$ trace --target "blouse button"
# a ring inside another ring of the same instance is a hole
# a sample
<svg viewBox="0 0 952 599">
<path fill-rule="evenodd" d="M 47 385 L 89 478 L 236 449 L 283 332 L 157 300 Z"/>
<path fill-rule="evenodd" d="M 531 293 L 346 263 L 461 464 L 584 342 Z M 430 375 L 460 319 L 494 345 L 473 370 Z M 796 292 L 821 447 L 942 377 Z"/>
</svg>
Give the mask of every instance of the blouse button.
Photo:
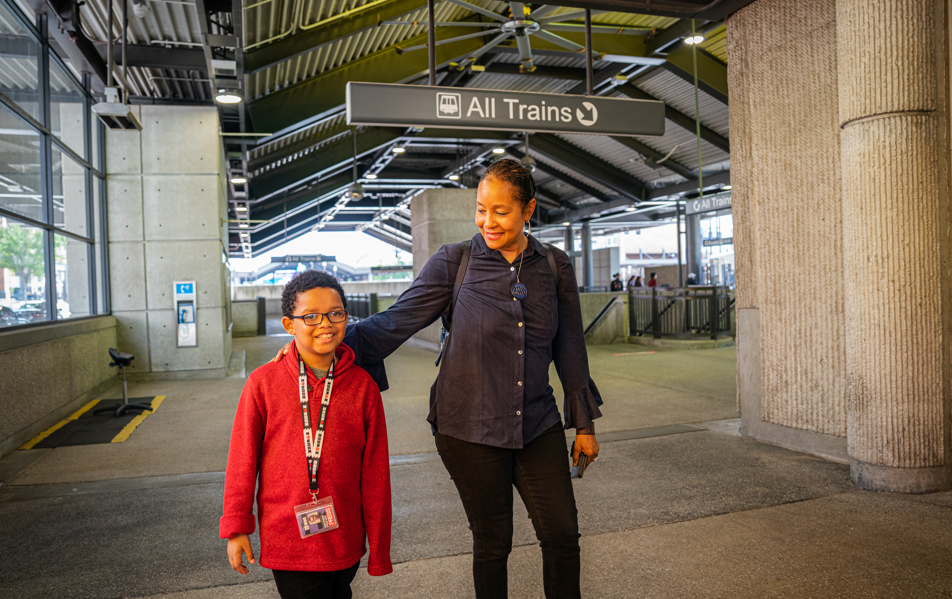
<svg viewBox="0 0 952 599">
<path fill-rule="evenodd" d="M 521 416 L 521 411 L 517 411 L 516 414 L 517 416 Z"/>
<path fill-rule="evenodd" d="M 519 327 L 523 327 L 523 323 L 521 322 L 519 322 L 518 325 Z"/>
<path fill-rule="evenodd" d="M 514 271 L 515 269 L 516 268 L 512 267 L 511 266 L 510 271 Z"/>
<path fill-rule="evenodd" d="M 521 355 L 523 354 L 523 350 L 518 350 L 518 354 Z"/>
<path fill-rule="evenodd" d="M 521 382 L 520 380 L 517 384 L 519 385 L 517 386 L 522 386 L 523 384 L 522 380 Z"/>
</svg>

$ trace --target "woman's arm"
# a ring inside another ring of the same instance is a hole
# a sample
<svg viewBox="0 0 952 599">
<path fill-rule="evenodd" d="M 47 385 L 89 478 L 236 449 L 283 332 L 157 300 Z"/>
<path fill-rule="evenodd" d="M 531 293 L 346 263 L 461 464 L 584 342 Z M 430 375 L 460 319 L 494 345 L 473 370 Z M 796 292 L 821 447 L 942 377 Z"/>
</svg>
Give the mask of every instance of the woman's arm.
<svg viewBox="0 0 952 599">
<path fill-rule="evenodd" d="M 363 367 L 380 363 L 416 333 L 439 319 L 450 303 L 454 284 L 462 253 L 462 243 L 443 246 L 431 257 L 408 289 L 402 293 L 396 302 L 386 310 L 354 324 L 352 335 L 349 327 L 347 342 L 357 354 L 357 363 Z"/>
<path fill-rule="evenodd" d="M 558 328 L 553 344 L 553 360 L 564 390 L 564 406 L 565 428 L 585 429 L 593 425 L 593 421 L 602 416 L 599 407 L 602 403 L 601 396 L 590 376 L 582 322 L 579 294 L 574 270 L 567 256 L 558 249 L 547 249 L 554 252 L 559 273 L 558 302 Z"/>
</svg>

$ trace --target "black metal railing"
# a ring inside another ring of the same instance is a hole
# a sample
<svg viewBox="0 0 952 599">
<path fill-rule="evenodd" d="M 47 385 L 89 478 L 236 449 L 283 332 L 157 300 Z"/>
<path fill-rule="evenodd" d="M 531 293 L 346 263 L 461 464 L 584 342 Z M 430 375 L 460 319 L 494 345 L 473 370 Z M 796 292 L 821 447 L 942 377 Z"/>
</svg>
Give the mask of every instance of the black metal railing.
<svg viewBox="0 0 952 599">
<path fill-rule="evenodd" d="M 728 287 L 718 286 L 693 286 L 688 288 L 637 288 L 629 290 L 629 311 L 630 335 L 650 335 L 655 338 L 668 337 L 694 338 L 702 336 L 717 340 L 718 336 L 731 334 L 731 309 L 734 303 Z"/>
<path fill-rule="evenodd" d="M 349 314 L 352 321 L 355 321 L 367 318 L 378 311 L 378 305 L 377 294 L 373 293 L 369 294 L 347 294 L 346 297 Z"/>
</svg>

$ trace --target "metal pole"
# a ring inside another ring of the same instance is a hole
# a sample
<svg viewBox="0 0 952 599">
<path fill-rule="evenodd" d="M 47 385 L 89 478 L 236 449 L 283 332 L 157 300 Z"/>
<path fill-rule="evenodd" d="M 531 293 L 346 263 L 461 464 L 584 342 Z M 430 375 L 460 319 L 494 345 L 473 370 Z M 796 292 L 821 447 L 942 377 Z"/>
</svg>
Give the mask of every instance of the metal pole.
<svg viewBox="0 0 952 599">
<path fill-rule="evenodd" d="M 589 96 L 594 96 L 593 81 L 592 37 L 591 24 L 591 9 L 585 9 L 585 46 L 586 68 L 586 94 Z"/>
<path fill-rule="evenodd" d="M 113 0 L 107 0 L 106 30 L 107 44 L 107 77 L 106 86 L 110 88 L 113 84 L 113 67 L 114 65 L 112 40 L 113 4 Z"/>
<path fill-rule="evenodd" d="M 592 249 L 591 226 L 589 222 L 585 222 L 582 226 L 582 242 L 583 272 L 585 286 L 589 292 L 594 286 L 593 257 Z"/>
<path fill-rule="evenodd" d="M 700 126 L 701 128 L 699 105 L 698 77 L 697 62 L 697 43 L 692 43 L 692 54 L 694 77 L 694 83 L 696 132 L 699 164 L 698 170 L 700 197 L 703 198 L 703 175 L 701 145 L 701 137 Z M 692 37 L 696 37 L 695 22 L 692 18 Z"/>
<path fill-rule="evenodd" d="M 682 266 L 682 254 L 681 231 L 681 204 L 679 201 L 676 205 L 676 212 L 677 218 L 676 223 L 676 227 L 678 262 L 678 285 L 680 289 L 684 287 L 683 269 Z"/>
<path fill-rule="evenodd" d="M 122 0 L 122 30 L 121 51 L 122 69 L 123 91 L 123 99 L 124 103 L 128 104 L 128 84 L 126 64 L 127 63 L 126 54 L 128 21 L 127 12 L 129 0 Z"/>
<path fill-rule="evenodd" d="M 428 42 L 429 86 L 436 86 L 436 55 L 435 50 L 436 46 L 435 35 L 435 15 L 434 0 L 427 0 L 428 18 Z"/>
<path fill-rule="evenodd" d="M 569 254 L 574 251 L 574 239 L 573 230 L 571 224 L 565 228 L 564 233 L 565 253 Z M 574 257 L 572 260 L 574 261 Z"/>
</svg>

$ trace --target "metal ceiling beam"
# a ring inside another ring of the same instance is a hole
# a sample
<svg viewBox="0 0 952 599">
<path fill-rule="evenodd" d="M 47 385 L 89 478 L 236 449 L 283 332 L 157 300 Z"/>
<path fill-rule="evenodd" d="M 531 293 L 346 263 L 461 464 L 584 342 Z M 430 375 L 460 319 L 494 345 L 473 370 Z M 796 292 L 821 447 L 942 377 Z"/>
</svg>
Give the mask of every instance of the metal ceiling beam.
<svg viewBox="0 0 952 599">
<path fill-rule="evenodd" d="M 679 18 L 693 18 L 703 20 L 721 20 L 754 1 L 752 0 L 723 0 L 719 2 L 712 2 L 707 0 L 558 0 L 559 6 L 628 13 Z"/>
<path fill-rule="evenodd" d="M 252 172 L 271 164 L 286 159 L 337 136 L 342 134 L 350 129 L 345 123 L 341 123 L 329 128 L 317 135 L 309 136 L 290 144 L 276 149 L 261 156 L 248 161 L 248 169 Z"/>
<path fill-rule="evenodd" d="M 665 117 L 680 127 L 695 134 L 697 132 L 695 119 L 680 112 L 669 105 L 665 103 Z M 730 147 L 729 140 L 711 129 L 701 124 L 701 138 L 716 147 L 726 152 L 730 153 Z M 658 100 L 654 96 L 629 83 L 616 87 L 619 92 L 633 99 Z"/>
<path fill-rule="evenodd" d="M 249 180 L 252 197 L 260 201 L 282 191 L 287 190 L 317 178 L 320 173 L 337 165 L 352 163 L 353 149 L 350 136 L 333 143 L 310 157 L 293 161 Z M 393 128 L 373 128 L 357 135 L 357 156 L 373 151 L 386 144 L 393 142 L 402 135 L 402 130 Z"/>
<path fill-rule="evenodd" d="M 692 29 L 692 24 L 691 19 L 682 19 L 672 24 L 649 38 L 645 43 L 646 51 L 651 54 L 658 53 L 662 53 L 669 49 L 671 49 L 677 44 L 681 44 L 684 37 L 691 35 Z"/>
<path fill-rule="evenodd" d="M 608 195 L 603 192 L 556 169 L 542 162 L 537 162 L 536 166 L 538 170 L 590 196 L 603 202 L 611 202 L 616 200 L 616 197 Z M 524 160 L 525 154 L 517 147 L 507 148 L 507 153 L 520 160 Z M 631 203 L 626 197 L 626 202 Z"/>
<path fill-rule="evenodd" d="M 728 102 L 727 68 L 725 64 L 709 54 L 699 49 L 697 53 L 697 67 L 699 88 L 726 105 Z M 682 46 L 668 53 L 666 62 L 661 66 L 665 69 L 693 85 L 694 84 L 692 51 L 689 46 Z"/>
<path fill-rule="evenodd" d="M 657 163 L 665 158 L 665 154 L 632 137 L 611 136 L 611 139 L 633 150 Z M 691 169 L 669 157 L 658 165 L 683 177 L 690 180 L 697 178 L 697 174 Z"/>
<path fill-rule="evenodd" d="M 165 47 L 154 45 L 126 45 L 126 56 L 129 67 L 207 71 L 207 66 L 203 50 L 195 48 Z M 114 61 L 119 64 L 121 56 L 121 46 L 113 46 Z M 98 54 L 105 59 L 107 51 L 105 46 L 97 46 Z"/>
<path fill-rule="evenodd" d="M 376 227 L 369 227 L 362 232 L 374 238 L 389 244 L 404 251 L 413 253 L 412 243 L 408 243 L 400 238 Z"/>
<path fill-rule="evenodd" d="M 380 22 L 393 19 L 420 10 L 426 6 L 421 0 L 393 0 L 385 3 L 372 2 L 322 21 L 312 28 L 289 36 L 281 40 L 254 49 L 245 53 L 245 71 L 249 74 L 256 73 L 338 41 L 342 38 L 377 27 Z"/>
<path fill-rule="evenodd" d="M 552 134 L 534 134 L 531 141 L 532 148 L 539 153 L 569 169 L 575 170 L 633 202 L 639 202 L 646 190 L 643 183 L 606 162 L 592 155 Z"/>
<path fill-rule="evenodd" d="M 321 113 L 344 104 L 346 83 L 350 81 L 393 83 L 412 77 L 428 69 L 428 53 L 419 51 L 398 55 L 393 48 L 389 47 L 314 77 L 248 103 L 256 131 L 277 131 Z M 438 68 L 444 68 L 448 62 L 481 48 L 483 43 L 478 37 L 437 46 L 436 51 Z M 462 28 L 446 28 L 447 37 L 468 33 Z M 425 43 L 426 34 L 405 41 L 406 45 Z"/>
</svg>

